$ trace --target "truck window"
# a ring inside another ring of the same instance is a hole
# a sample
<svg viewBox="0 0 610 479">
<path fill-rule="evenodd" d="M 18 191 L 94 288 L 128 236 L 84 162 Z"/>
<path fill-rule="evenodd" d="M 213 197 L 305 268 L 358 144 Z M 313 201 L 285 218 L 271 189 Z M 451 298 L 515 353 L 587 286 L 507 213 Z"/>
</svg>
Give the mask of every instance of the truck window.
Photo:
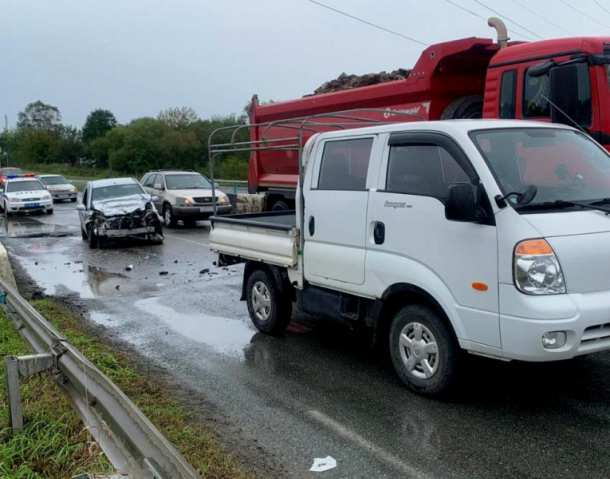
<svg viewBox="0 0 610 479">
<path fill-rule="evenodd" d="M 500 102 L 500 118 L 505 119 L 514 119 L 516 106 L 515 98 L 516 84 L 516 71 L 514 70 L 503 72 L 501 81 Z"/>
<path fill-rule="evenodd" d="M 549 74 L 537 76 L 530 76 L 528 68 L 524 80 L 523 117 L 550 117 L 550 107 L 548 101 L 544 98 L 549 96 Z"/>
<path fill-rule="evenodd" d="M 434 197 L 444 201 L 448 198 L 450 186 L 457 183 L 470 183 L 469 177 L 449 152 L 443 148 L 435 145 L 409 145 L 405 146 L 391 146 L 386 181 L 386 191 L 391 192 Z"/>
<path fill-rule="evenodd" d="M 337 190 L 362 191 L 366 189 L 366 180 L 369 161 L 373 142 L 373 138 L 360 138 L 360 139 L 329 141 L 325 143 L 320 168 L 320 172 L 318 182 L 318 189 L 329 190 Z"/>
</svg>

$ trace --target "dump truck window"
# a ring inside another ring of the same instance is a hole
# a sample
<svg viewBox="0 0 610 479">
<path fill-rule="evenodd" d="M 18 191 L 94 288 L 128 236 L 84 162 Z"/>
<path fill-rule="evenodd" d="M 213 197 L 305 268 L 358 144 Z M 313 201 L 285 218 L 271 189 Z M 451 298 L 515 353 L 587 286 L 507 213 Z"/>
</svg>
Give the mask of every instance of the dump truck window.
<svg viewBox="0 0 610 479">
<path fill-rule="evenodd" d="M 515 119 L 515 110 L 516 104 L 515 100 L 516 82 L 516 70 L 511 70 L 503 73 L 501 82 L 500 103 L 500 118 L 505 119 Z"/>
<path fill-rule="evenodd" d="M 528 69 L 525 76 L 524 83 L 523 114 L 524 117 L 550 117 L 550 107 L 546 98 L 548 98 L 550 93 L 549 88 L 549 75 L 531 76 Z"/>
</svg>

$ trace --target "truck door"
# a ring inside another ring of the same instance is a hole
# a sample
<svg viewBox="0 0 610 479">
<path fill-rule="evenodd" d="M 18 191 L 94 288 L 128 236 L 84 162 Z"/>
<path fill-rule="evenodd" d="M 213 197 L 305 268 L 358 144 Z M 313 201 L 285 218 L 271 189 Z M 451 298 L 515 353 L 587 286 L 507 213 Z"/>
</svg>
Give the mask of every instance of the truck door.
<svg viewBox="0 0 610 479">
<path fill-rule="evenodd" d="M 315 158 L 309 187 L 306 191 L 304 224 L 305 232 L 304 270 L 307 279 L 314 284 L 336 286 L 340 283 L 363 284 L 364 278 L 366 214 L 368 200 L 367 177 L 374 137 L 369 136 L 341 139 L 329 139 L 319 145 Z"/>
<path fill-rule="evenodd" d="M 493 347 L 500 347 L 498 301 L 498 283 L 496 226 L 492 225 L 446 220 L 445 207 L 451 185 L 468 182 L 477 183 L 478 178 L 467 157 L 452 139 L 440 133 L 412 133 L 391 134 L 387 144 L 377 190 L 371 190 L 368 217 L 368 249 L 366 263 L 368 289 L 382 292 L 394 284 L 403 283 L 416 286 L 433 295 L 443 292 L 451 303 L 446 306 L 458 312 L 468 339 Z"/>
</svg>

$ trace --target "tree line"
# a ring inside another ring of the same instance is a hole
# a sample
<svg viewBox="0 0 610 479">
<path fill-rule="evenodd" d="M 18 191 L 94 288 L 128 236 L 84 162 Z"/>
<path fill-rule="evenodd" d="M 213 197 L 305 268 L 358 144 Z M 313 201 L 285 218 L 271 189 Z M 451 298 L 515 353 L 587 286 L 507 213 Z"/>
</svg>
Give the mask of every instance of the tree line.
<svg viewBox="0 0 610 479">
<path fill-rule="evenodd" d="M 170 108 L 160 112 L 157 117 L 138 118 L 126 124 L 119 124 L 111 111 L 104 109 L 95 109 L 90 113 L 81 129 L 62 124 L 61 113 L 57 107 L 38 101 L 27 105 L 19 115 L 16 127 L 0 134 L 0 160 L 2 165 L 20 166 L 34 168 L 38 165 L 86 166 L 118 173 L 137 175 L 149 170 L 173 168 L 206 171 L 209 163 L 207 147 L 208 135 L 217 128 L 246 122 L 246 117 L 232 115 L 202 119 L 189 107 Z M 221 160 L 218 165 L 217 177 L 233 179 L 245 179 L 247 175 L 247 154 L 238 154 Z M 246 140 L 247 129 L 242 129 L 240 140 Z"/>
</svg>

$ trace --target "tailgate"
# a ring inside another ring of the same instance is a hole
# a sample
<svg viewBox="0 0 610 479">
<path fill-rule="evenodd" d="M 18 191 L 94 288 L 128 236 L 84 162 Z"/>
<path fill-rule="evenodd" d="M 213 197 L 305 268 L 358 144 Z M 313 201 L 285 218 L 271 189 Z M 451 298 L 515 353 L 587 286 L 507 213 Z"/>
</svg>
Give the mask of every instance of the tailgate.
<svg viewBox="0 0 610 479">
<path fill-rule="evenodd" d="M 251 260 L 258 261 L 284 267 L 292 267 L 297 265 L 298 251 L 298 233 L 296 227 L 290 221 L 284 222 L 271 221 L 269 214 L 253 215 L 236 215 L 210 218 L 212 225 L 210 233 L 210 246 L 212 250 L 220 254 Z"/>
</svg>

